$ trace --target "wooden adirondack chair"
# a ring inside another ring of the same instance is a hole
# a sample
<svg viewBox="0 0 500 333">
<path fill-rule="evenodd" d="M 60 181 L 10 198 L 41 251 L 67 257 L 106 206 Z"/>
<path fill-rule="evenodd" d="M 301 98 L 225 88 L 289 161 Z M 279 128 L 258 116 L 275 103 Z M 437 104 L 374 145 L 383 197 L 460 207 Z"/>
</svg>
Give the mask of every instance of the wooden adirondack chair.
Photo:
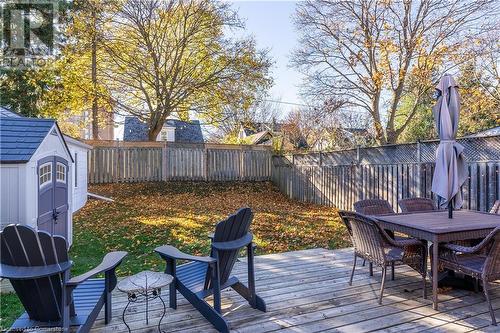
<svg viewBox="0 0 500 333">
<path fill-rule="evenodd" d="M 167 266 L 165 272 L 174 276 L 174 280 L 170 287 L 170 307 L 175 309 L 177 305 L 176 294 L 177 289 L 219 332 L 229 332 L 228 322 L 223 318 L 221 310 L 221 290 L 226 288 L 231 287 L 248 301 L 251 307 L 266 312 L 265 302 L 255 293 L 254 262 L 254 245 L 252 241 L 252 235 L 249 230 L 253 215 L 250 208 L 242 208 L 225 220 L 218 223 L 212 238 L 211 253 L 208 257 L 193 256 L 182 252 L 171 246 L 162 246 L 155 249 L 166 262 Z M 239 252 L 242 247 L 247 247 L 248 281 L 248 286 L 243 285 L 236 276 L 230 276 Z M 204 299 L 213 294 L 214 306 L 210 306 Z M 176 267 L 176 260 L 187 260 L 192 262 Z"/>
<path fill-rule="evenodd" d="M 123 252 L 111 252 L 106 255 L 100 265 L 84 274 L 70 278 L 70 270 L 72 263 L 68 256 L 68 246 L 65 238 L 58 236 L 53 236 L 43 231 L 37 231 L 26 225 L 9 225 L 0 232 L 0 277 L 9 279 L 13 287 L 24 307 L 26 312 L 13 323 L 12 330 L 20 330 L 34 328 L 59 327 L 65 332 L 69 332 L 69 326 L 78 326 L 77 332 L 88 332 L 103 306 L 105 307 L 105 323 L 109 323 L 111 316 L 111 293 L 117 282 L 115 270 L 127 253 Z M 105 279 L 90 279 L 100 273 L 104 273 Z"/>
</svg>

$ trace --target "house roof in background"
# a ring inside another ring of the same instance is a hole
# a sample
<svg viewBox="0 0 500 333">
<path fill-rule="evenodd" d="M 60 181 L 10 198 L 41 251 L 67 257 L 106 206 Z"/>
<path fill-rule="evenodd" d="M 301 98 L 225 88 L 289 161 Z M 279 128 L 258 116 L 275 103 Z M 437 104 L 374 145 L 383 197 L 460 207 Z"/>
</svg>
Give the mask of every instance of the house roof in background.
<svg viewBox="0 0 500 333">
<path fill-rule="evenodd" d="M 2 115 L 0 121 L 0 163 L 24 163 L 28 162 L 56 122 L 51 119 L 42 119 L 18 117 L 11 117 Z"/>
<path fill-rule="evenodd" d="M 282 124 L 278 122 L 274 121 L 270 122 L 258 122 L 248 123 L 246 124 L 242 123 L 241 126 L 246 136 L 248 136 L 256 134 L 264 131 L 275 132 L 280 132 L 282 127 Z"/>
<path fill-rule="evenodd" d="M 175 142 L 186 143 L 203 143 L 204 141 L 200 123 L 198 120 L 194 120 L 187 122 L 175 119 L 167 119 L 164 124 L 164 126 L 173 127 L 175 128 Z M 124 131 L 123 141 L 148 141 L 147 129 L 147 125 L 135 117 L 130 116 L 125 118 Z"/>
<path fill-rule="evenodd" d="M 266 130 L 247 136 L 247 138 L 251 144 L 257 144 L 270 143 L 270 137 L 271 139 L 273 135 L 270 131 Z"/>
</svg>

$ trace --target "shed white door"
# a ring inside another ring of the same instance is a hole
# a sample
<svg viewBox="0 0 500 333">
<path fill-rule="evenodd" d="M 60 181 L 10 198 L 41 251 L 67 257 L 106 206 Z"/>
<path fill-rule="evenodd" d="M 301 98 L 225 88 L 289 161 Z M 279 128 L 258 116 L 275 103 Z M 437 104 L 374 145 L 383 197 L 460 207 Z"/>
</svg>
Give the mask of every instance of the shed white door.
<svg viewBox="0 0 500 333">
<path fill-rule="evenodd" d="M 38 163 L 38 229 L 45 231 L 53 235 L 60 235 L 67 239 L 68 203 L 68 162 L 63 158 L 56 156 L 51 156 L 41 159 Z"/>
</svg>

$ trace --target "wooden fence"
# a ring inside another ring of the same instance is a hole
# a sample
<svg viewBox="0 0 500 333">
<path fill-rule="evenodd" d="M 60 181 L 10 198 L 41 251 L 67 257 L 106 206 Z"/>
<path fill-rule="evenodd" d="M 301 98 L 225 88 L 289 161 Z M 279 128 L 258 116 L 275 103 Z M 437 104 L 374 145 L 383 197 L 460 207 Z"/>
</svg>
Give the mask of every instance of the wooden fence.
<svg viewBox="0 0 500 333">
<path fill-rule="evenodd" d="M 271 180 L 271 148 L 264 146 L 203 144 L 166 144 L 159 142 L 127 142 L 105 141 L 88 141 L 94 148 L 89 152 L 88 161 L 88 178 L 90 183 L 134 182 L 151 181 L 188 180 L 221 181 L 258 181 Z"/>
<path fill-rule="evenodd" d="M 388 200 L 396 211 L 400 211 L 397 203 L 399 199 L 418 196 L 436 199 L 431 190 L 434 163 L 410 163 L 365 165 L 361 164 L 341 165 L 294 165 L 283 157 L 273 157 L 273 181 L 280 189 L 284 193 L 291 198 L 301 201 L 309 202 L 336 207 L 340 209 L 352 210 L 353 204 L 357 200 L 379 198 Z M 500 160 L 499 161 L 468 162 L 468 178 L 462 189 L 465 203 L 463 208 L 484 211 L 489 211 L 495 200 L 499 199 L 500 185 Z"/>
<path fill-rule="evenodd" d="M 340 209 L 352 210 L 354 202 L 364 199 L 382 198 L 389 201 L 395 210 L 399 211 L 398 200 L 409 197 L 425 197 L 437 200 L 431 190 L 435 153 L 439 141 L 431 140 L 414 143 L 360 148 L 339 151 L 298 154 L 287 157 L 273 157 L 272 179 L 282 192 L 294 199 L 336 207 Z M 462 188 L 465 209 L 488 211 L 496 200 L 500 198 L 500 136 L 462 138 L 457 140 L 464 148 L 468 171 L 468 178 Z"/>
<path fill-rule="evenodd" d="M 433 159 L 437 142 L 433 141 L 410 144 L 365 148 L 326 153 L 297 154 L 290 157 L 273 156 L 270 147 L 263 146 L 206 144 L 202 145 L 149 142 L 88 141 L 94 148 L 89 152 L 88 161 L 89 183 L 130 182 L 182 180 L 227 181 L 258 181 L 273 180 L 283 193 L 293 199 L 336 207 L 340 209 L 352 209 L 353 203 L 358 200 L 376 198 L 386 199 L 398 210 L 397 201 L 402 198 L 417 196 L 434 198 L 431 188 L 434 164 Z M 466 158 L 468 166 L 468 178 L 462 189 L 465 201 L 464 208 L 485 211 L 489 210 L 495 200 L 500 199 L 500 136 L 482 138 L 468 138 L 459 140 L 466 148 Z"/>
</svg>

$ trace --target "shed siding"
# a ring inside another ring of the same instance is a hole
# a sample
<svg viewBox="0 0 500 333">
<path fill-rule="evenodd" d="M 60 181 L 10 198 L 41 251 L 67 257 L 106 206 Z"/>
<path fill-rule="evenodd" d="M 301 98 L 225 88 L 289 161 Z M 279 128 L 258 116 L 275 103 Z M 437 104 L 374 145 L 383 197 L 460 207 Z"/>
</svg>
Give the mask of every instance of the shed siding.
<svg viewBox="0 0 500 333">
<path fill-rule="evenodd" d="M 20 173 L 23 169 L 18 166 L 20 165 L 2 165 L 0 168 L 0 198 L 1 202 L 0 219 L 0 226 L 2 228 L 9 224 L 23 223 L 20 218 L 19 196 L 20 192 L 19 187 Z"/>
<path fill-rule="evenodd" d="M 68 143 L 69 148 L 72 154 L 74 160 L 72 177 L 74 182 L 71 184 L 73 188 L 73 207 L 72 211 L 76 212 L 86 204 L 87 200 L 87 149 Z M 75 170 L 77 179 L 76 186 L 75 185 Z"/>
</svg>

